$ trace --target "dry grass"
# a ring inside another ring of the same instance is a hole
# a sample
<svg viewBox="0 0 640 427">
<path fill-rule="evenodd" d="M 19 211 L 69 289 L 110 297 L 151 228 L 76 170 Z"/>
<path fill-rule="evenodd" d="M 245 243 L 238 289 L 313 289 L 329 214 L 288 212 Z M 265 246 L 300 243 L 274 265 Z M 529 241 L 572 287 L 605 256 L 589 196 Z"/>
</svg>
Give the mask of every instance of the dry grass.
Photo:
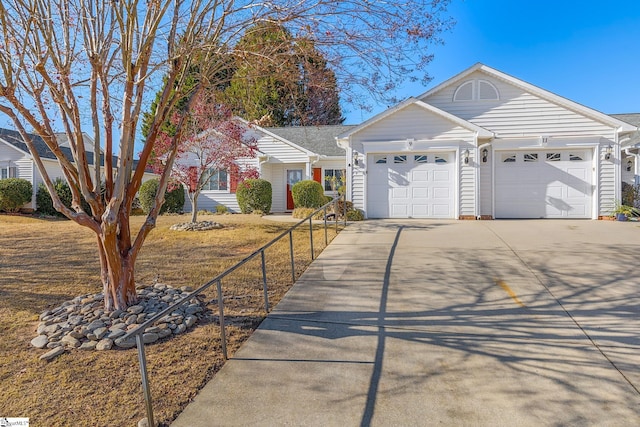
<svg viewBox="0 0 640 427">
<path fill-rule="evenodd" d="M 32 426 L 133 426 L 145 415 L 136 349 L 101 352 L 70 351 L 50 362 L 37 359 L 44 352 L 30 346 L 40 313 L 78 295 L 100 292 L 99 269 L 94 237 L 90 231 L 66 220 L 45 220 L 28 217 L 0 215 L 0 402 L 0 417 L 29 417 Z M 159 218 L 157 227 L 150 235 L 137 263 L 137 283 L 150 283 L 157 281 L 178 287 L 186 285 L 196 287 L 209 280 L 248 255 L 290 226 L 254 216 L 226 215 L 212 218 L 226 226 L 222 229 L 203 232 L 176 232 L 168 229 L 173 223 L 189 221 L 186 217 L 167 216 Z M 147 347 L 148 366 L 156 420 L 165 425 L 169 424 L 224 363 L 221 353 L 219 327 L 212 322 L 199 325 L 188 333 Z M 223 280 L 226 308 L 228 349 L 232 355 L 265 316 L 258 260 Z M 270 302 L 274 306 L 291 286 L 288 239 L 266 251 Z M 310 262 L 308 227 L 303 227 L 294 236 L 297 273 L 302 272 Z M 316 255 L 324 246 L 324 231 L 313 232 Z M 210 292 L 205 299 L 210 302 L 217 297 Z M 144 218 L 136 217 L 132 222 L 139 225 Z M 335 237 L 331 227 L 328 238 Z"/>
</svg>

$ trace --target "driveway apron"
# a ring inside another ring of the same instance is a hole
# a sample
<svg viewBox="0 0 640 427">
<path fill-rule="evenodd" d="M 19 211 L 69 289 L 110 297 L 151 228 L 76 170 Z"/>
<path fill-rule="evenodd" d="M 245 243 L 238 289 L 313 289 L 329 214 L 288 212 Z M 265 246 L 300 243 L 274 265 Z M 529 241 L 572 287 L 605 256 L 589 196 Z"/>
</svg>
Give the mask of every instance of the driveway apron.
<svg viewBox="0 0 640 427">
<path fill-rule="evenodd" d="M 549 425 L 640 426 L 640 276 L 636 270 L 640 226 L 604 221 L 401 221 L 381 220 L 351 224 L 324 250 L 252 336 L 176 420 L 173 427 L 272 425 L 311 426 L 531 426 Z"/>
</svg>

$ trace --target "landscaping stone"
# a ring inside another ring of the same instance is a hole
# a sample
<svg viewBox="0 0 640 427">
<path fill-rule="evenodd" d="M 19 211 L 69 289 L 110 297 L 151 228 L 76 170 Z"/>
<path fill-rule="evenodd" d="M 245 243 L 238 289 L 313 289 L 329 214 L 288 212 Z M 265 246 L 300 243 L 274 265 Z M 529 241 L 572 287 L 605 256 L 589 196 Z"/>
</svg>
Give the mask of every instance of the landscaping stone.
<svg viewBox="0 0 640 427">
<path fill-rule="evenodd" d="M 48 360 L 46 361 L 53 359 L 58 356 L 64 353 L 65 352 L 65 348 L 63 346 L 59 346 L 44 354 L 40 356 L 41 361 L 42 360 Z"/>
<path fill-rule="evenodd" d="M 175 224 L 170 227 L 171 230 L 180 231 L 204 231 L 223 228 L 223 225 L 220 224 L 213 221 L 199 221 L 197 222 L 192 222 Z"/>
<path fill-rule="evenodd" d="M 114 343 L 113 340 L 109 339 L 110 338 L 106 338 L 96 343 L 96 350 L 101 351 L 108 350 L 112 348 Z"/>
<path fill-rule="evenodd" d="M 146 321 L 175 302 L 187 296 L 191 288 L 185 287 L 178 289 L 158 283 L 151 286 L 137 286 L 139 302 L 125 311 L 119 310 L 105 313 L 102 293 L 79 296 L 39 315 L 40 322 L 37 327 L 37 335 L 31 342 L 32 347 L 51 350 L 39 357 L 44 360 L 51 360 L 68 350 L 77 349 L 85 351 L 97 350 L 124 349 L 136 347 L 135 337 L 125 341 L 121 339 L 126 333 L 137 328 Z M 196 324 L 200 318 L 205 316 L 205 304 L 192 297 L 185 305 L 173 311 L 145 329 L 142 342 L 149 344 L 170 336 L 183 333 Z"/>
<path fill-rule="evenodd" d="M 97 341 L 85 341 L 87 342 L 83 342 L 79 348 L 81 350 L 95 350 L 98 343 Z"/>
<path fill-rule="evenodd" d="M 45 347 L 49 342 L 49 338 L 45 335 L 40 335 L 32 340 L 31 341 L 31 345 L 37 348 L 41 349 Z"/>
</svg>

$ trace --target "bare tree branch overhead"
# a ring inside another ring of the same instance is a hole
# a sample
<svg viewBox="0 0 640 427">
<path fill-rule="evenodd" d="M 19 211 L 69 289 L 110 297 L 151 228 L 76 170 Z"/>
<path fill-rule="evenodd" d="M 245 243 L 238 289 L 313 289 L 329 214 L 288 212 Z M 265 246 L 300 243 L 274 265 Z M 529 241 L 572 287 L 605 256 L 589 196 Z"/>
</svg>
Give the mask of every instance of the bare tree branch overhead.
<svg viewBox="0 0 640 427">
<path fill-rule="evenodd" d="M 319 0 L 247 1 L 213 0 L 4 0 L 0 4 L 0 111 L 9 117 L 26 142 L 57 210 L 95 233 L 100 257 L 106 309 L 123 309 L 137 301 L 133 271 L 136 259 L 148 233 L 154 228 L 180 142 L 188 114 L 180 115 L 168 149 L 155 204 L 141 228 L 132 232 L 129 221 L 132 204 L 142 181 L 145 167 L 177 102 L 184 102 L 183 111 L 189 112 L 192 101 L 204 89 L 220 83 L 226 74 L 219 72 L 226 56 L 237 63 L 238 53 L 234 46 L 247 30 L 259 23 L 274 23 L 284 26 L 296 37 L 310 41 L 324 56 L 346 101 L 360 104 L 369 99 L 392 100 L 395 87 L 407 78 L 428 79 L 427 67 L 432 57 L 428 48 L 453 24 L 446 16 L 447 0 L 402 0 L 394 2 L 365 0 L 339 1 Z M 73 193 L 72 209 L 63 205 L 39 157 L 31 134 L 37 135 L 55 155 Z M 162 90 L 145 137 L 140 142 L 140 116 L 158 90 Z M 66 157 L 56 136 L 60 131 L 66 135 L 72 156 Z M 96 142 L 91 157 L 85 145 L 85 132 Z M 91 208 L 89 212 L 82 210 L 81 199 L 86 200 Z M 195 84 L 188 79 L 195 69 L 199 76 Z M 136 154 L 135 142 L 143 148 Z"/>
</svg>

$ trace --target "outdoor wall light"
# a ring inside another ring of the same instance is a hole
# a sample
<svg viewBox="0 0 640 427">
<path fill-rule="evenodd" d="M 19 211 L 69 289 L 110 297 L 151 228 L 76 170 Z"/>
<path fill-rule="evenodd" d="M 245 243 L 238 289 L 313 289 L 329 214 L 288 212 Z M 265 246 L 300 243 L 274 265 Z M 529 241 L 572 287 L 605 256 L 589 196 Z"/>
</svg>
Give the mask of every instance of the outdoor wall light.
<svg viewBox="0 0 640 427">
<path fill-rule="evenodd" d="M 359 166 L 360 164 L 360 162 L 358 154 L 355 154 L 354 157 L 354 164 L 355 166 Z"/>
<path fill-rule="evenodd" d="M 606 147 L 605 156 L 605 160 L 610 160 L 612 152 L 613 152 L 613 148 L 611 144 L 610 144 Z"/>
<path fill-rule="evenodd" d="M 632 170 L 633 163 L 631 159 L 629 159 L 626 164 L 626 171 L 628 171 L 628 172 Z"/>
<path fill-rule="evenodd" d="M 482 162 L 485 163 L 487 162 L 488 156 L 488 149 L 486 148 L 485 147 L 482 151 Z"/>
<path fill-rule="evenodd" d="M 469 164 L 470 151 L 468 149 L 464 149 L 466 150 L 463 153 L 463 161 L 465 165 Z"/>
</svg>

